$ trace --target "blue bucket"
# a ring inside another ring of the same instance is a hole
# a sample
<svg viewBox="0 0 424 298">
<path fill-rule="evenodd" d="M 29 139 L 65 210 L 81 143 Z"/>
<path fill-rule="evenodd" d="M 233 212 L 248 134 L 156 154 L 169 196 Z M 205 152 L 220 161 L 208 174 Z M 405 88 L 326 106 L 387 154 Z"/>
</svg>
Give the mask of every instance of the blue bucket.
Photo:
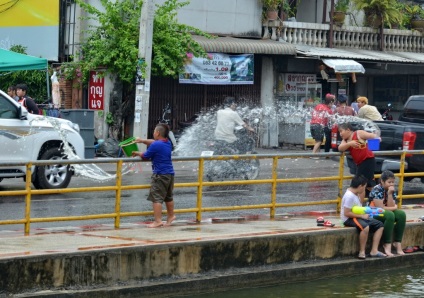
<svg viewBox="0 0 424 298">
<path fill-rule="evenodd" d="M 380 150 L 380 139 L 368 139 L 367 144 L 368 142 L 368 148 L 373 151 L 377 151 Z"/>
</svg>

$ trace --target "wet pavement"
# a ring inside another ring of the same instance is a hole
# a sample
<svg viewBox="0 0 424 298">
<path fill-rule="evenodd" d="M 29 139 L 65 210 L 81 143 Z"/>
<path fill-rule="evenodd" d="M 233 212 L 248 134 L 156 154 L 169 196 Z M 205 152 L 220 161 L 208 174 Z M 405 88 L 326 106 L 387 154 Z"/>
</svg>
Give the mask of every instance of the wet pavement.
<svg viewBox="0 0 424 298">
<path fill-rule="evenodd" d="M 273 220 L 265 216 L 256 216 L 232 218 L 211 218 L 200 223 L 175 220 L 171 227 L 147 228 L 148 222 L 128 224 L 123 224 L 120 229 L 116 229 L 111 225 L 102 225 L 49 228 L 42 228 L 31 230 L 30 236 L 24 236 L 23 230 L 10 230 L 0 231 L 0 260 L 12 259 L 18 257 L 47 255 L 61 253 L 73 253 L 105 250 L 128 247 L 139 247 L 163 244 L 218 240 L 248 237 L 259 237 L 273 235 L 320 231 L 343 228 L 337 214 L 333 211 L 308 212 L 300 214 L 280 214 Z M 406 211 L 408 224 L 416 221 L 419 217 L 424 216 L 424 205 L 407 205 L 402 209 Z M 334 223 L 335 227 L 317 227 L 316 222 L 317 216 L 322 216 Z"/>
</svg>

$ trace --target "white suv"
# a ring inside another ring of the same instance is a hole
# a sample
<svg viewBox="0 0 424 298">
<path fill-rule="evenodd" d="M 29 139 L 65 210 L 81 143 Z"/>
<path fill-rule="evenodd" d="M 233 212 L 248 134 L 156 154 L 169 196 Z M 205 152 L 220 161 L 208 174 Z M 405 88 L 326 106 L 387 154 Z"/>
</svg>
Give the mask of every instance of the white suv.
<svg viewBox="0 0 424 298">
<path fill-rule="evenodd" d="M 53 123 L 39 115 L 34 115 L 30 113 L 23 107 L 0 89 L 0 143 L 2 148 L 0 150 L 0 182 L 4 178 L 10 178 L 25 177 L 26 170 L 25 166 L 6 166 L 4 163 L 41 160 L 58 160 L 68 158 L 64 153 L 63 143 L 61 135 L 65 135 L 67 141 L 76 155 L 83 159 L 84 157 L 84 142 L 79 133 L 79 126 L 67 120 L 57 118 L 53 118 Z M 54 165 L 38 166 L 32 166 L 32 183 L 38 189 L 49 189 L 66 188 L 69 184 L 73 173 L 72 168 L 68 165 L 59 163 Z"/>
</svg>

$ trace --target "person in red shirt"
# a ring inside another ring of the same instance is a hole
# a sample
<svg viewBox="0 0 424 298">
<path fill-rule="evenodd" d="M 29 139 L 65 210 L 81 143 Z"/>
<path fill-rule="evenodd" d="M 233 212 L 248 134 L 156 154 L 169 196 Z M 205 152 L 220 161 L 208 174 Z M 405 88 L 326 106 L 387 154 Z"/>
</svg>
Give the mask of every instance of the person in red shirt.
<svg viewBox="0 0 424 298">
<path fill-rule="evenodd" d="M 356 175 L 362 175 L 368 180 L 367 187 L 368 193 L 376 184 L 374 180 L 375 162 L 375 158 L 374 154 L 368 147 L 366 140 L 371 139 L 380 138 L 377 134 L 369 132 L 362 130 L 357 130 L 355 131 L 351 124 L 347 122 L 338 124 L 339 132 L 342 140 L 338 148 L 338 150 L 342 152 L 348 150 L 349 150 L 353 160 L 357 166 Z M 363 200 L 366 195 L 365 191 L 358 196 Z"/>
<path fill-rule="evenodd" d="M 326 141 L 324 147 L 326 152 L 330 152 L 331 143 L 331 139 L 330 118 L 333 114 L 332 107 L 335 100 L 335 96 L 331 94 L 327 94 L 325 98 L 325 102 L 317 105 L 312 112 L 311 116 L 310 128 L 312 137 L 315 141 L 313 149 L 313 153 L 318 153 L 325 136 Z"/>
<path fill-rule="evenodd" d="M 336 113 L 340 116 L 355 116 L 356 114 L 356 113 L 353 108 L 347 105 L 347 96 L 343 94 L 340 94 L 338 98 L 339 105 L 336 109 Z"/>
</svg>

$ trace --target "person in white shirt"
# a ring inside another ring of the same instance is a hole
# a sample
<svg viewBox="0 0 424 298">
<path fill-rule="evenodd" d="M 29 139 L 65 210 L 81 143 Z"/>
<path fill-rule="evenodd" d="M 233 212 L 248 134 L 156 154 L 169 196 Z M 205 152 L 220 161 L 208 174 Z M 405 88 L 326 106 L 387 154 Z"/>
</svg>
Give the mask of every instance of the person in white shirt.
<svg viewBox="0 0 424 298">
<path fill-rule="evenodd" d="M 365 249 L 368 237 L 370 232 L 373 232 L 372 247 L 369 256 L 378 258 L 387 257 L 387 255 L 377 250 L 378 249 L 384 226 L 382 222 L 374 218 L 370 218 L 370 214 L 357 214 L 352 211 L 353 207 L 357 206 L 361 207 L 362 205 L 359 194 L 364 192 L 367 185 L 367 178 L 361 175 L 355 175 L 351 181 L 350 186 L 346 191 L 342 199 L 340 214 L 340 218 L 345 226 L 354 227 L 359 231 L 359 250 L 358 259 L 366 259 Z"/>
<path fill-rule="evenodd" d="M 235 97 L 226 97 L 224 100 L 224 109 L 218 110 L 217 115 L 217 125 L 215 131 L 215 139 L 223 141 L 233 145 L 239 152 L 241 147 L 244 145 L 239 142 L 243 142 L 243 140 L 239 140 L 234 133 L 235 126 L 242 126 L 249 131 L 254 132 L 254 129 L 244 122 L 235 110 L 236 108 Z"/>
<path fill-rule="evenodd" d="M 358 105 L 359 109 L 357 117 L 361 118 L 366 119 L 374 121 L 383 121 L 383 119 L 381 115 L 376 107 L 368 104 L 368 99 L 365 97 L 358 97 L 357 100 Z"/>
</svg>

